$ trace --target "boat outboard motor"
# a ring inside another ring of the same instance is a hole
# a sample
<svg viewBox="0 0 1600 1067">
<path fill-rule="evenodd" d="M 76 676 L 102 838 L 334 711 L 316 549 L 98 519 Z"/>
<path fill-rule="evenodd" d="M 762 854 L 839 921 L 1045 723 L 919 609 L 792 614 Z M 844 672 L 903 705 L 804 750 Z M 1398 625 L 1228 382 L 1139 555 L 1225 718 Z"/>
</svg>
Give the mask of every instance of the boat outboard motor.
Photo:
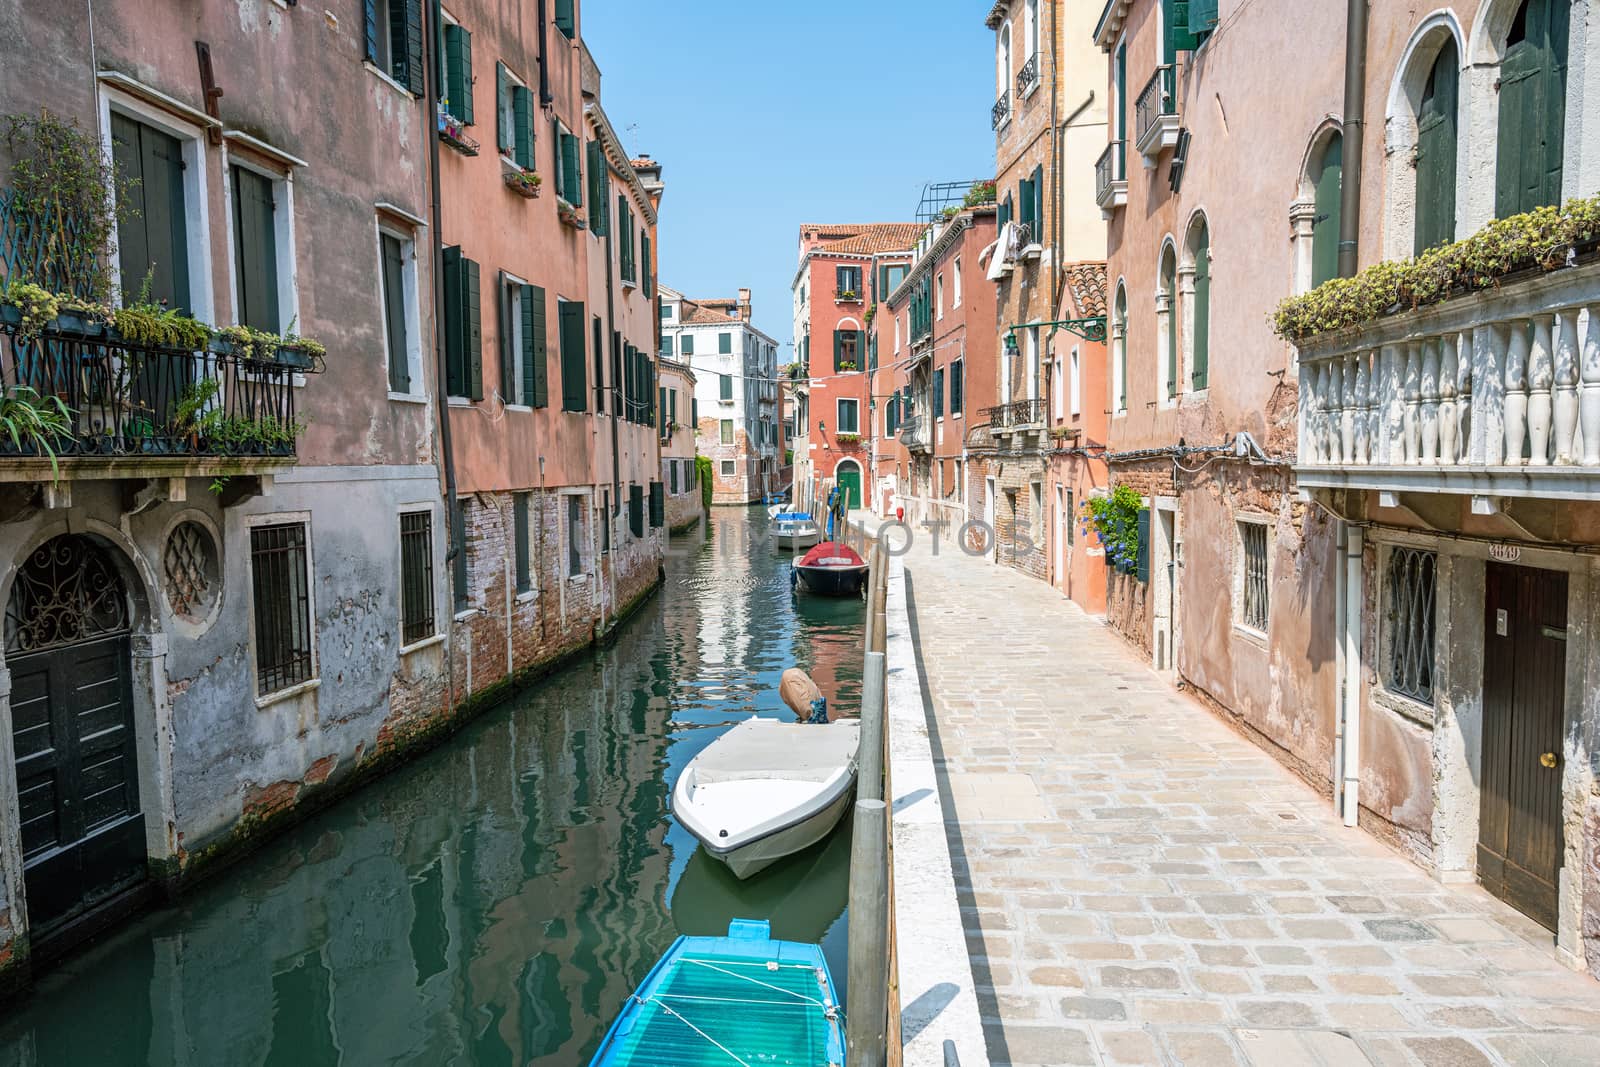
<svg viewBox="0 0 1600 1067">
<path fill-rule="evenodd" d="M 810 724 L 824 724 L 828 722 L 826 699 L 814 682 L 805 672 L 797 668 L 789 668 L 783 674 L 780 682 L 779 693 L 782 700 L 796 715 L 800 721 Z"/>
</svg>

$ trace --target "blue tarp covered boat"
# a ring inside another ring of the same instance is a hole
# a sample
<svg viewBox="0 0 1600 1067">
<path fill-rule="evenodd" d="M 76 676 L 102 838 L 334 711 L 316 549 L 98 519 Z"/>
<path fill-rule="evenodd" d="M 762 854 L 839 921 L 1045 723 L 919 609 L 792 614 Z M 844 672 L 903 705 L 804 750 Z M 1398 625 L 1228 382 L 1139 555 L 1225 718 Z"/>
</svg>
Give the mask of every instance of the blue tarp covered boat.
<svg viewBox="0 0 1600 1067">
<path fill-rule="evenodd" d="M 730 1067 L 735 1064 L 790 1065 L 797 1067 L 842 1067 L 844 1060 L 844 1027 L 830 974 L 819 946 L 771 939 L 767 921 L 734 919 L 726 937 L 679 937 L 626 1003 L 591 1062 L 591 1067 Z"/>
</svg>

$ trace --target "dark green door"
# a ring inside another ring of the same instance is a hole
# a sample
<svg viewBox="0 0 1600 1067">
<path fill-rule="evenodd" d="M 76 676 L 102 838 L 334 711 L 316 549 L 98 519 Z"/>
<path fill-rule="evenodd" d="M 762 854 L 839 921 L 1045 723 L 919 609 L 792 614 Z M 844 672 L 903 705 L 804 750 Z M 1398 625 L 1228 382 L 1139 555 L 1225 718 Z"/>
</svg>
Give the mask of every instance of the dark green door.
<svg viewBox="0 0 1600 1067">
<path fill-rule="evenodd" d="M 857 509 L 861 507 L 862 492 L 861 473 L 854 465 L 843 465 L 836 469 L 836 483 L 842 493 L 847 494 L 847 507 L 851 509 Z"/>
<path fill-rule="evenodd" d="M 131 303 L 142 294 L 145 278 L 150 277 L 149 299 L 177 309 L 192 311 L 190 288 L 181 142 L 151 127 L 118 114 L 112 114 L 113 153 L 120 181 L 124 183 L 125 208 L 118 224 L 118 249 L 121 286 L 125 303 Z"/>
<path fill-rule="evenodd" d="M 65 535 L 38 549 L 18 572 L 6 614 L 7 661 L 13 676 L 11 710 L 26 900 L 33 935 L 46 935 L 83 911 L 144 878 L 146 836 L 140 811 L 132 714 L 131 643 L 127 602 L 120 579 L 102 551 L 85 537 Z"/>
<path fill-rule="evenodd" d="M 1322 152 L 1318 167 L 1314 174 L 1315 188 L 1313 231 L 1313 287 L 1338 276 L 1338 248 L 1340 236 L 1341 216 L 1342 136 L 1336 132 L 1329 139 Z M 1199 264 L 1197 262 L 1197 286 Z"/>
<path fill-rule="evenodd" d="M 232 169 L 233 202 L 238 301 L 236 316 L 238 323 L 269 333 L 277 333 L 283 328 L 279 316 L 275 212 L 275 201 L 271 179 L 235 165 Z"/>
<path fill-rule="evenodd" d="M 1501 218 L 1558 203 L 1561 195 L 1568 40 L 1571 0 L 1525 0 L 1514 18 L 1501 68 L 1496 193 L 1496 215 Z"/>
<path fill-rule="evenodd" d="M 1428 248 L 1453 241 L 1455 236 L 1459 66 L 1458 52 L 1453 38 L 1447 38 L 1434 64 L 1425 87 L 1419 118 L 1416 158 L 1416 221 L 1414 253 L 1419 255 Z"/>
</svg>

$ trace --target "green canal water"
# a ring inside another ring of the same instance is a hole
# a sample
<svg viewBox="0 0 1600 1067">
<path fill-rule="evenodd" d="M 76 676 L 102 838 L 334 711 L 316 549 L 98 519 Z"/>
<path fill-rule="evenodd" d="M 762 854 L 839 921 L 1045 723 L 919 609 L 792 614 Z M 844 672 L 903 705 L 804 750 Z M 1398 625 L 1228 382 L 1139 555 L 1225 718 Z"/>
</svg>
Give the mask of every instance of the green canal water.
<svg viewBox="0 0 1600 1067">
<path fill-rule="evenodd" d="M 860 697 L 862 603 L 790 595 L 787 558 L 770 549 L 764 512 L 714 511 L 709 525 L 673 540 L 664 588 L 622 630 L 616 642 L 473 722 L 446 744 L 300 826 L 173 906 L 144 916 L 41 980 L 33 994 L 0 1015 L 0 1067 L 442 1064 L 583 1066 L 623 1001 L 677 934 L 722 934 L 732 917 L 769 918 L 776 937 L 822 943 L 843 996 L 849 830 L 740 884 L 668 815 L 669 790 L 685 764 L 725 729 L 751 713 L 792 719 L 776 696 L 780 673 L 791 664 L 807 668 L 838 709 L 854 712 Z"/>
</svg>

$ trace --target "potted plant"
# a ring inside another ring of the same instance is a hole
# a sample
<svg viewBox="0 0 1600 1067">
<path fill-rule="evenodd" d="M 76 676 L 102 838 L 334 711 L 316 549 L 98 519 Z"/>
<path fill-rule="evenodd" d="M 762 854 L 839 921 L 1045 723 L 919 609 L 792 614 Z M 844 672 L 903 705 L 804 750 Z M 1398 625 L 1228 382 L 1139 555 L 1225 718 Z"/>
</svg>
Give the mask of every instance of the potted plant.
<svg viewBox="0 0 1600 1067">
<path fill-rule="evenodd" d="M 466 155 L 474 156 L 479 153 L 479 144 L 466 133 L 465 124 L 453 115 L 442 104 L 438 107 L 437 118 L 437 128 L 441 142 Z"/>
<path fill-rule="evenodd" d="M 27 339 L 35 337 L 58 318 L 60 306 L 59 297 L 47 289 L 27 281 L 13 280 L 6 284 L 0 296 L 0 319 L 16 328 L 18 338 Z"/>
<path fill-rule="evenodd" d="M 852 372 L 858 370 L 858 365 L 856 361 L 852 360 L 841 360 L 838 364 L 839 371 L 847 371 Z"/>
<path fill-rule="evenodd" d="M 586 224 L 584 218 L 575 206 L 563 199 L 557 199 L 558 218 L 564 223 L 583 230 Z"/>
<path fill-rule="evenodd" d="M 859 433 L 841 432 L 835 435 L 836 442 L 840 445 L 848 447 L 858 445 L 860 441 L 860 437 Z"/>
<path fill-rule="evenodd" d="M 26 386 L 6 386 L 0 382 L 0 450 L 12 454 L 28 454 L 41 451 L 50 459 L 53 475 L 60 476 L 56 450 L 63 444 L 70 442 L 72 428 L 72 411 L 57 397 L 45 396 Z"/>
<path fill-rule="evenodd" d="M 530 199 L 535 198 L 539 195 L 542 179 L 537 173 L 519 167 L 503 170 L 503 181 L 506 187 L 518 195 Z"/>
<path fill-rule="evenodd" d="M 843 302 L 853 302 L 858 299 L 858 295 L 856 291 L 852 289 L 839 290 L 836 294 L 836 300 Z"/>
</svg>

